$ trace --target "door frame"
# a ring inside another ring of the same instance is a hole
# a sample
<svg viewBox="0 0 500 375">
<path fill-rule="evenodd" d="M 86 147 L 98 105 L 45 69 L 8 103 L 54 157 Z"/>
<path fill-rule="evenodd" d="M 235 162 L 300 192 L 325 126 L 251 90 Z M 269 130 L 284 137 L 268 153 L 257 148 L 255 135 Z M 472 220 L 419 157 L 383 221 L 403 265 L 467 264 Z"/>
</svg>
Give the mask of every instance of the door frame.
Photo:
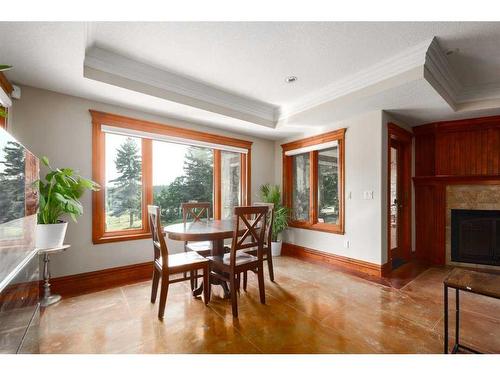
<svg viewBox="0 0 500 375">
<path fill-rule="evenodd" d="M 392 267 L 391 244 L 390 240 L 391 230 L 390 224 L 391 218 L 390 189 L 391 177 L 391 140 L 397 141 L 401 145 L 400 163 L 402 170 L 400 179 L 403 205 L 400 214 L 400 226 L 398 229 L 398 243 L 400 250 L 400 255 L 406 260 L 411 260 L 412 234 L 412 185 L 411 181 L 412 171 L 412 142 L 413 134 L 393 123 L 387 123 L 387 130 L 388 134 L 387 141 L 387 238 L 387 271 L 391 271 Z"/>
</svg>

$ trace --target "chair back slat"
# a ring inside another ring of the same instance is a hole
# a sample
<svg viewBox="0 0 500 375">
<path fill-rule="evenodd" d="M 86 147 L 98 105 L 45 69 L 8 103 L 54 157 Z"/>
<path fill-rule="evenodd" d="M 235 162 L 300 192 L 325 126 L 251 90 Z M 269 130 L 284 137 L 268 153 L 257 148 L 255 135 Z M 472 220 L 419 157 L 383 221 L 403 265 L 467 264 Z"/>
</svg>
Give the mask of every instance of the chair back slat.
<svg viewBox="0 0 500 375">
<path fill-rule="evenodd" d="M 256 247 L 259 260 L 262 260 L 264 239 L 266 228 L 266 222 L 268 210 L 268 206 L 242 206 L 234 208 L 234 228 L 232 244 L 230 254 L 230 265 L 234 267 L 236 259 L 236 251 Z"/>
<path fill-rule="evenodd" d="M 160 207 L 152 205 L 148 205 L 148 215 L 153 244 L 154 254 L 154 260 L 157 261 L 161 256 L 162 262 L 162 266 L 164 269 L 168 269 L 168 249 L 165 240 L 161 223 L 160 212 Z"/>
<path fill-rule="evenodd" d="M 253 204 L 256 206 L 266 206 L 268 207 L 268 211 L 266 215 L 266 226 L 264 238 L 264 245 L 265 247 L 269 247 L 271 246 L 272 238 L 272 234 L 274 218 L 274 203 L 256 202 Z"/>
<path fill-rule="evenodd" d="M 209 202 L 185 202 L 181 204 L 183 221 L 184 225 L 190 218 L 194 222 L 200 221 L 203 219 L 209 219 L 210 215 L 210 211 L 211 205 Z"/>
</svg>

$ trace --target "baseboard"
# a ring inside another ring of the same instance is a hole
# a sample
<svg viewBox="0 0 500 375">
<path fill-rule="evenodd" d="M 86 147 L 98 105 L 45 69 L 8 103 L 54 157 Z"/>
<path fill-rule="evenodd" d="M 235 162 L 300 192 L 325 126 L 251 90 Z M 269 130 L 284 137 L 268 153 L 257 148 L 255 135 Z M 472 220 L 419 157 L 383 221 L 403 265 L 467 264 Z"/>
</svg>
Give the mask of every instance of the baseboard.
<svg viewBox="0 0 500 375">
<path fill-rule="evenodd" d="M 111 288 L 144 281 L 151 279 L 153 270 L 153 263 L 151 262 L 137 264 L 105 269 L 96 271 L 54 278 L 50 280 L 51 288 L 51 292 L 65 296 L 74 296 L 103 290 Z M 40 284 L 41 288 L 41 295 L 43 295 L 43 280 Z"/>
<path fill-rule="evenodd" d="M 372 263 L 356 259 L 328 253 L 304 247 L 289 243 L 283 243 L 282 248 L 282 254 L 285 255 L 298 258 L 307 261 L 324 265 L 338 267 L 359 273 L 377 277 L 383 277 L 389 272 L 390 268 L 389 263 L 382 265 Z"/>
</svg>

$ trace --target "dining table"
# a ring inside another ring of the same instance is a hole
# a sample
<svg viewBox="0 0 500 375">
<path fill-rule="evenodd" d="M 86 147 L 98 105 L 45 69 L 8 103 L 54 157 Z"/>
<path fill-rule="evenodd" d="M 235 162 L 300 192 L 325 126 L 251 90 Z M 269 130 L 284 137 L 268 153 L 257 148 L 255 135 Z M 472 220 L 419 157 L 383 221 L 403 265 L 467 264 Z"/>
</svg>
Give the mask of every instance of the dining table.
<svg viewBox="0 0 500 375">
<path fill-rule="evenodd" d="M 172 224 L 164 227 L 164 233 L 169 239 L 177 241 L 185 241 L 189 242 L 208 241 L 212 241 L 211 256 L 222 255 L 225 253 L 224 246 L 224 240 L 228 238 L 232 238 L 235 225 L 234 218 L 229 219 L 224 219 L 220 220 L 212 219 L 200 221 Z M 229 298 L 229 289 L 226 282 L 214 278 L 210 278 L 211 284 L 220 285 L 223 289 L 225 298 Z M 201 294 L 203 290 L 203 284 L 193 291 L 193 295 L 197 296 Z"/>
</svg>

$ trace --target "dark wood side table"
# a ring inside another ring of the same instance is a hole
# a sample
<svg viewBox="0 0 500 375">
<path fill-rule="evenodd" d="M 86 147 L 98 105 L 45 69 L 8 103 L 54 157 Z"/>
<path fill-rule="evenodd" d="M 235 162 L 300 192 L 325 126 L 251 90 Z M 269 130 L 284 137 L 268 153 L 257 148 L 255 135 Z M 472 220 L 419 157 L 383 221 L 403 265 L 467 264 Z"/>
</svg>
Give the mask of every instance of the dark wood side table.
<svg viewBox="0 0 500 375">
<path fill-rule="evenodd" d="M 481 295 L 493 298 L 500 299 L 500 275 L 490 273 L 473 271 L 462 269 L 454 268 L 444 281 L 444 353 L 449 354 L 448 345 L 448 288 L 454 288 L 456 293 L 455 310 L 456 315 L 455 328 L 455 344 L 452 350 L 453 354 L 457 353 L 459 349 L 474 353 L 481 354 L 478 351 L 463 345 L 459 342 L 460 318 L 460 314 L 459 291 L 464 291 L 470 293 Z"/>
</svg>

